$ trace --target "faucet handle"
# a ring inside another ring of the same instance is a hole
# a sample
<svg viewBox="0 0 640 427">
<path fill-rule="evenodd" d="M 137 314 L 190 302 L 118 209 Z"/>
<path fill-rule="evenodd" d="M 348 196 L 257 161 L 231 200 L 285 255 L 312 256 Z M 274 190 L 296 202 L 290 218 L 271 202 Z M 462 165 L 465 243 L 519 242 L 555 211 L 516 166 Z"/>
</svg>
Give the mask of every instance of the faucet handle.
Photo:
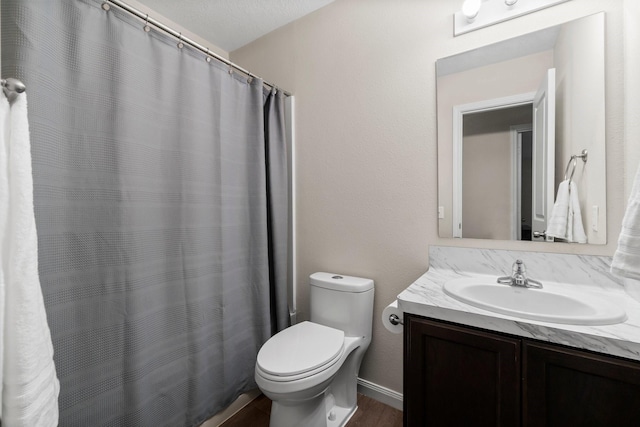
<svg viewBox="0 0 640 427">
<path fill-rule="evenodd" d="M 526 273 L 526 268 L 522 260 L 518 259 L 514 262 L 514 263 L 512 267 L 512 275 L 520 274 L 523 275 Z"/>
<path fill-rule="evenodd" d="M 526 274 L 526 268 L 523 261 L 518 258 L 512 265 L 512 276 L 497 277 L 497 282 L 503 284 L 507 284 L 513 286 L 523 287 L 528 288 L 543 288 L 542 284 L 538 281 L 528 278 Z"/>
</svg>

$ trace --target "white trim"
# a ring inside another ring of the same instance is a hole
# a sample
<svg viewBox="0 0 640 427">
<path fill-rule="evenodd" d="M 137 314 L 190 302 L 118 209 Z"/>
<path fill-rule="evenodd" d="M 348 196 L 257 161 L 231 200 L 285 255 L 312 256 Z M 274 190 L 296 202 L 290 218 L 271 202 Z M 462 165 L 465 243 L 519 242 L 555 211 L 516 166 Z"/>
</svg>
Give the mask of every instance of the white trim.
<svg viewBox="0 0 640 427">
<path fill-rule="evenodd" d="M 518 130 L 513 125 L 510 128 L 511 152 L 511 219 L 511 240 L 520 240 L 521 236 L 519 232 L 520 227 L 517 226 L 518 222 L 518 217 L 521 211 L 521 204 L 520 200 L 521 188 L 521 176 L 522 172 L 521 155 L 522 148 Z"/>
<path fill-rule="evenodd" d="M 510 126 L 511 151 L 512 155 L 511 170 L 511 175 L 512 189 L 511 193 L 512 201 L 512 213 L 511 236 L 512 240 L 521 240 L 521 220 L 522 214 L 521 210 L 522 158 L 522 133 L 532 131 L 532 124 L 522 124 Z"/>
<path fill-rule="evenodd" d="M 288 300 L 290 317 L 290 321 L 293 326 L 297 321 L 297 294 L 296 290 L 297 274 L 296 258 L 297 246 L 297 240 L 296 227 L 297 221 L 296 200 L 296 172 L 295 115 L 295 96 L 290 96 L 285 99 L 285 117 L 286 135 L 289 142 L 288 147 L 289 187 L 291 200 L 290 213 L 290 258 L 288 292 L 289 296 Z"/>
<path fill-rule="evenodd" d="M 461 106 L 453 106 L 453 141 L 452 188 L 453 192 L 452 199 L 452 238 L 462 238 L 462 232 L 461 225 L 462 219 L 462 189 L 463 169 L 462 165 L 463 161 L 462 153 L 463 141 L 463 116 L 464 112 Z"/>
<path fill-rule="evenodd" d="M 364 395 L 401 411 L 403 410 L 403 394 L 363 379 L 358 377 L 357 380 L 357 384 L 358 392 Z"/>
<path fill-rule="evenodd" d="M 535 91 L 526 93 L 480 101 L 466 104 L 457 105 L 453 107 L 452 152 L 453 163 L 452 168 L 452 234 L 453 238 L 462 238 L 462 179 L 463 169 L 462 165 L 463 161 L 463 119 L 465 114 L 490 111 L 522 105 L 531 104 L 535 96 Z"/>
<path fill-rule="evenodd" d="M 526 104 L 531 104 L 535 96 L 536 92 L 529 92 L 503 97 L 485 100 L 454 106 L 454 110 L 458 109 L 462 114 L 466 114 L 472 112 L 488 111 L 492 110 L 508 108 Z"/>
</svg>

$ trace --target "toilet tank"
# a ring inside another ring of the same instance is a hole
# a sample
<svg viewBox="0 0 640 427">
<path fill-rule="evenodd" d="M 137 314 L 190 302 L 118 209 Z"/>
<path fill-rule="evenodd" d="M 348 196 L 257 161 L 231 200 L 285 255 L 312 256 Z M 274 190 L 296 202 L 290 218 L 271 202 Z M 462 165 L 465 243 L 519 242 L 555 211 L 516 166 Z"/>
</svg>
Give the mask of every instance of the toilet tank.
<svg viewBox="0 0 640 427">
<path fill-rule="evenodd" d="M 343 330 L 346 336 L 371 338 L 373 316 L 374 280 L 324 272 L 320 272 L 310 275 L 310 318 L 312 322 Z"/>
</svg>

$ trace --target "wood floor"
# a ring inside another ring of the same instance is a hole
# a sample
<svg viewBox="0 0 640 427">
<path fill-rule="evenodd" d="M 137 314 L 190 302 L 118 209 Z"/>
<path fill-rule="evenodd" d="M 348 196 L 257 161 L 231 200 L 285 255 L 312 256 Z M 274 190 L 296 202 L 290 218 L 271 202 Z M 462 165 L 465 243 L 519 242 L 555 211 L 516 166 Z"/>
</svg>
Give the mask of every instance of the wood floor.
<svg viewBox="0 0 640 427">
<path fill-rule="evenodd" d="M 361 394 L 358 394 L 358 409 L 351 419 L 346 425 L 346 427 L 401 427 L 403 422 L 403 413 L 400 411 Z M 270 414 L 271 402 L 267 397 L 261 395 L 219 427 L 268 427 Z"/>
</svg>

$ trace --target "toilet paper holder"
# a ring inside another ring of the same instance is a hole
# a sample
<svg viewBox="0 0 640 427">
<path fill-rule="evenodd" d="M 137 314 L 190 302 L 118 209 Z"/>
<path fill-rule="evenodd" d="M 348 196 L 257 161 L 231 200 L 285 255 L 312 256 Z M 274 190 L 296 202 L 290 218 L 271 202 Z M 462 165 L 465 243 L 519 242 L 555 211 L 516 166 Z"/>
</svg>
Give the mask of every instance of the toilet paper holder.
<svg viewBox="0 0 640 427">
<path fill-rule="evenodd" d="M 395 334 L 399 334 L 403 333 L 404 327 L 404 315 L 403 310 L 398 307 L 398 301 L 394 300 L 393 302 L 384 308 L 382 314 L 381 318 L 382 323 L 386 329 L 390 332 Z"/>
<path fill-rule="evenodd" d="M 389 321 L 392 325 L 396 326 L 399 325 L 403 325 L 405 324 L 403 322 L 401 318 L 395 314 L 391 314 L 389 317 Z"/>
</svg>

